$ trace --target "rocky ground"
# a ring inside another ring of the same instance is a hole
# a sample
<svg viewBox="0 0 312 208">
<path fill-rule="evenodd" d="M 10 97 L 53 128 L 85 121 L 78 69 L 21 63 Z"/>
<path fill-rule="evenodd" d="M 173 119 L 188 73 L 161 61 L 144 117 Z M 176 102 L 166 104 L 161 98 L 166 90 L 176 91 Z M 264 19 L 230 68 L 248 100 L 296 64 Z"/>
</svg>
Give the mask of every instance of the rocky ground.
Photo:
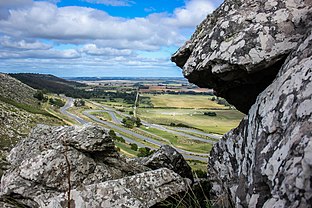
<svg viewBox="0 0 312 208">
<path fill-rule="evenodd" d="M 17 80 L 5 74 L 0 74 L 0 177 L 3 171 L 6 167 L 6 156 L 11 149 L 15 146 L 17 142 L 28 135 L 31 129 L 39 123 L 59 125 L 63 123 L 55 118 L 47 116 L 41 114 L 37 114 L 31 113 L 17 106 L 19 104 L 23 104 L 31 107 L 36 109 L 40 109 L 40 106 L 38 104 L 38 100 L 33 97 L 35 90 Z M 11 102 L 18 104 L 16 106 L 9 102 Z"/>
<path fill-rule="evenodd" d="M 4 74 L 0 73 L 0 95 L 1 97 L 10 99 L 20 103 L 27 104 L 32 106 L 36 106 L 39 102 L 32 96 L 35 94 L 36 90 L 26 85 L 14 78 L 6 74 Z"/>
<path fill-rule="evenodd" d="M 13 205 L 33 207 L 67 207 L 69 202 L 74 207 L 150 207 L 162 201 L 171 196 L 188 190 L 193 180 L 191 169 L 181 155 L 169 146 L 164 146 L 153 155 L 142 160 L 138 159 L 129 159 L 121 156 L 115 149 L 114 143 L 106 130 L 101 127 L 91 125 L 66 127 L 55 127 L 38 125 L 27 138 L 18 143 L 8 156 L 9 169 L 2 178 L 0 193 L 3 207 Z M 69 193 L 71 200 L 66 200 Z M 185 167 L 182 169 L 176 167 Z"/>
</svg>

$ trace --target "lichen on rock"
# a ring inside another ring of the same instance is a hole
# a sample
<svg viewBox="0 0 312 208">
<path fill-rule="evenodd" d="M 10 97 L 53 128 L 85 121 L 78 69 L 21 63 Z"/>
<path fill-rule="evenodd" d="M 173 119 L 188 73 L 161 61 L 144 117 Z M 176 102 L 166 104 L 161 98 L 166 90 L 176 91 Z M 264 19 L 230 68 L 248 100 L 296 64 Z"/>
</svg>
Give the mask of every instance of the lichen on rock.
<svg viewBox="0 0 312 208">
<path fill-rule="evenodd" d="M 29 136 L 18 143 L 16 147 L 12 149 L 8 157 L 10 167 L 2 177 L 0 191 L 0 201 L 8 203 L 3 205 L 10 207 L 9 204 L 32 207 L 66 207 L 67 203 L 65 199 L 70 191 L 71 201 L 77 207 L 123 207 L 149 207 L 170 196 L 187 190 L 192 180 L 181 177 L 174 166 L 164 169 L 162 158 L 158 159 L 158 167 L 154 166 L 152 170 L 141 162 L 121 156 L 116 150 L 112 139 L 104 128 L 88 124 L 83 126 L 63 126 L 55 127 L 40 125 L 33 129 Z M 188 166 L 182 156 L 178 163 Z M 168 154 L 164 148 L 162 154 Z"/>
<path fill-rule="evenodd" d="M 236 0 L 226 0 L 218 9 L 199 25 L 191 40 L 186 42 L 171 58 L 179 67 L 183 68 L 183 74 L 189 81 L 203 87 L 213 88 L 218 96 L 224 97 L 229 102 L 237 107 L 241 111 L 247 114 L 251 106 L 255 101 L 257 96 L 261 92 L 272 82 L 286 58 L 297 45 L 305 36 L 307 28 L 311 27 L 311 22 L 312 14 L 310 1 L 276 0 L 271 0 L 266 2 L 251 0 L 244 1 Z"/>
<path fill-rule="evenodd" d="M 241 121 L 239 126 L 226 134 L 219 142 L 215 144 L 210 154 L 208 165 L 208 176 L 212 186 L 212 191 L 219 206 L 232 207 L 312 207 L 312 201 L 312 142 L 312 43 L 312 1 L 272 0 L 264 2 L 253 0 L 243 1 L 227 0 L 200 25 L 191 39 L 174 54 L 172 58 L 183 70 L 184 75 L 192 82 L 200 86 L 214 88 L 217 95 L 224 97 L 242 111 L 249 114 Z"/>
</svg>

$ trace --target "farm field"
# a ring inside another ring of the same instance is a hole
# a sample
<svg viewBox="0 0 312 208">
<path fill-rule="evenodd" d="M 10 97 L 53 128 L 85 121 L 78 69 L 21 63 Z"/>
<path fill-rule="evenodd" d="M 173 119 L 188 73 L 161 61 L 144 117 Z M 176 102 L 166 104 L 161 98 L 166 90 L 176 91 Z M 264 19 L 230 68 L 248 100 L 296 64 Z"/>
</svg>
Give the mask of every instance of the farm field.
<svg viewBox="0 0 312 208">
<path fill-rule="evenodd" d="M 227 109 L 228 107 L 218 104 L 210 99 L 214 96 L 202 95 L 175 95 L 167 94 L 159 95 L 155 94 L 157 95 L 143 95 L 150 98 L 152 103 L 155 108 L 185 108 L 204 109 L 208 109 L 212 108 L 221 109 Z"/>
<path fill-rule="evenodd" d="M 85 112 L 87 111 L 98 119 L 97 123 L 115 131 L 119 136 L 123 137 L 128 141 L 122 140 L 116 140 L 116 146 L 121 153 L 131 157 L 139 156 L 139 150 L 132 149 L 132 145 L 137 144 L 142 147 L 156 149 L 161 145 L 167 144 L 172 146 L 181 151 L 185 151 L 184 154 L 195 154 L 195 157 L 186 156 L 189 163 L 193 169 L 198 169 L 205 170 L 206 162 L 202 160 L 210 151 L 214 143 L 218 141 L 218 136 L 212 134 L 217 134 L 221 135 L 236 127 L 244 115 L 227 103 L 224 99 L 216 97 L 208 91 L 203 90 L 199 92 L 193 91 L 191 94 L 185 91 L 191 89 L 200 90 L 183 84 L 174 84 L 167 82 L 165 86 L 162 84 L 150 83 L 144 84 L 111 81 L 110 84 L 94 85 L 88 85 L 97 88 L 95 96 L 90 99 L 85 99 L 85 106 L 76 107 L 72 106 L 69 110 L 69 112 L 78 116 L 88 122 L 95 122 Z M 126 120 L 136 115 L 143 123 L 139 126 L 134 125 L 130 127 L 125 125 L 120 121 Z M 154 91 L 159 88 L 162 91 Z"/>
<path fill-rule="evenodd" d="M 165 125 L 174 125 L 181 124 L 188 127 L 195 128 L 210 133 L 223 134 L 236 127 L 244 116 L 242 113 L 228 106 L 223 105 L 211 100 L 212 96 L 202 95 L 170 95 L 166 94 L 164 95 L 149 95 L 154 108 L 139 108 L 137 113 L 141 119 L 153 123 Z M 217 114 L 215 116 L 204 115 L 208 112 Z"/>
</svg>

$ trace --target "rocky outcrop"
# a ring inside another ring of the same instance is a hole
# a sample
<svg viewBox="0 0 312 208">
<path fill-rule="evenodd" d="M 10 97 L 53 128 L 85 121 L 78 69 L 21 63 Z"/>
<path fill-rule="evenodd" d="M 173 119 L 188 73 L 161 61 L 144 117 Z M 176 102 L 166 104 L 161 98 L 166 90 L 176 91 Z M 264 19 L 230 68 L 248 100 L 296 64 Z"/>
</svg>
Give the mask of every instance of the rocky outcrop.
<svg viewBox="0 0 312 208">
<path fill-rule="evenodd" d="M 101 183 L 94 184 L 77 189 L 71 190 L 71 201 L 72 207 L 105 207 L 109 208 L 116 207 L 128 207 L 143 208 L 150 207 L 155 204 L 164 200 L 169 196 L 184 191 L 188 189 L 188 181 L 183 179 L 174 172 L 166 168 L 162 168 L 152 171 L 150 171 L 116 180 L 112 180 Z M 47 208 L 66 207 L 68 202 L 66 199 L 66 194 L 61 194 L 54 198 L 50 199 Z M 46 204 L 41 202 L 44 196 L 38 196 L 36 200 L 40 201 L 41 207 L 46 206 Z"/>
<path fill-rule="evenodd" d="M 29 137 L 19 142 L 15 148 L 13 148 L 8 157 L 8 161 L 12 167 L 4 174 L 1 180 L 1 200 L 7 203 L 31 207 L 67 207 L 68 203 L 76 205 L 72 207 L 118 207 L 123 205 L 127 207 L 149 207 L 165 199 L 170 196 L 187 190 L 191 180 L 183 178 L 173 171 L 165 168 L 152 171 L 150 168 L 143 165 L 134 160 L 123 157 L 116 151 L 112 139 L 105 129 L 97 126 L 87 125 L 80 127 L 76 126 L 68 127 L 63 126 L 59 127 L 54 127 L 43 125 L 38 125 L 31 133 Z M 67 197 L 70 193 L 69 203 Z"/>
<path fill-rule="evenodd" d="M 257 96 L 261 92 L 272 82 L 286 58 L 302 39 L 306 35 L 307 28 L 311 27 L 312 22 L 311 1 L 309 0 L 296 1 L 292 0 L 271 0 L 266 2 L 253 0 L 242 1 L 240 0 L 226 0 L 218 9 L 199 25 L 195 33 L 190 40 L 173 55 L 172 60 L 183 69 L 184 76 L 191 82 L 201 87 L 213 88 L 218 96 L 224 97 L 229 102 L 234 105 L 241 111 L 247 114 L 252 104 L 254 104 Z"/>
<path fill-rule="evenodd" d="M 312 68 L 312 27 L 311 23 L 312 1 L 272 0 L 264 2 L 252 0 L 244 1 L 232 1 L 228 0 L 201 24 L 190 41 L 185 44 L 172 58 L 178 65 L 183 66 L 185 76 L 191 81 L 201 86 L 212 87 L 216 90 L 218 95 L 224 96 L 239 109 L 249 114 L 241 121 L 239 126 L 225 135 L 213 148 L 210 154 L 208 165 L 208 176 L 212 186 L 212 191 L 218 204 L 225 207 L 312 207 Z"/>
<path fill-rule="evenodd" d="M 150 168 L 154 170 L 159 168 L 160 167 L 165 167 L 170 169 L 174 171 L 184 178 L 188 178 L 193 181 L 193 177 L 191 168 L 187 163 L 181 154 L 172 147 L 168 145 L 164 145 L 153 154 L 148 157 L 141 159 L 141 164 Z"/>
<path fill-rule="evenodd" d="M 252 107 L 248 116 L 243 120 L 238 128 L 228 133 L 224 137 L 212 150 L 208 167 L 209 178 L 213 183 L 213 189 L 218 196 L 228 197 L 234 206 L 253 207 L 312 207 L 312 199 L 312 117 L 312 36 L 312 32 L 305 41 L 287 59 L 274 82 L 258 96 L 256 103 Z"/>
</svg>

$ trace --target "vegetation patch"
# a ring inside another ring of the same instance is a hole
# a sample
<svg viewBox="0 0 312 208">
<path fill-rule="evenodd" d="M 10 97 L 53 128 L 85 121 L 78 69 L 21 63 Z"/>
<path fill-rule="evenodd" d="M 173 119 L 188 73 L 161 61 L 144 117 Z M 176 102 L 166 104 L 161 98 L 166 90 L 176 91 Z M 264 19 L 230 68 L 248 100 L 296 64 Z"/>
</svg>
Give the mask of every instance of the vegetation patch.
<svg viewBox="0 0 312 208">
<path fill-rule="evenodd" d="M 42 109 L 41 108 L 39 104 L 38 107 L 34 107 L 26 104 L 17 102 L 15 101 L 1 96 L 0 99 L 0 101 L 7 103 L 16 107 L 20 109 L 22 109 L 30 113 L 36 114 L 40 114 L 51 117 L 56 118 L 58 118 L 46 111 Z"/>
</svg>

